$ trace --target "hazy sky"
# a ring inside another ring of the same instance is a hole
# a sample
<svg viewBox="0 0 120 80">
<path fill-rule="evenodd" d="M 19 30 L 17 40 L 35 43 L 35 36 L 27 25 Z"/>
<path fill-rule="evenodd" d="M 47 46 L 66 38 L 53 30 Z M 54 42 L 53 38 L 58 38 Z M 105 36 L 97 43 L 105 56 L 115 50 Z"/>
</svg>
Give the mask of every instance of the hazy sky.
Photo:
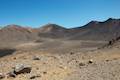
<svg viewBox="0 0 120 80">
<path fill-rule="evenodd" d="M 109 17 L 116 18 L 120 18 L 120 0 L 0 0 L 0 25 L 15 24 L 21 25 L 23 26 L 27 26 L 38 27 L 44 24 L 49 23 L 55 23 L 61 25 L 65 27 L 75 27 L 83 25 L 87 23 L 92 20 L 96 20 L 101 21 L 108 19 Z"/>
</svg>

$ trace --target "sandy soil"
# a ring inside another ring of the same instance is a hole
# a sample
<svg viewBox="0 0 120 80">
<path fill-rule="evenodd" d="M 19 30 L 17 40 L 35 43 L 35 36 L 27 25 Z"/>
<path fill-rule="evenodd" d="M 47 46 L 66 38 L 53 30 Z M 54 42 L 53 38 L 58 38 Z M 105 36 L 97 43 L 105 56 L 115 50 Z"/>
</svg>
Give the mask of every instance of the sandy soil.
<svg viewBox="0 0 120 80">
<path fill-rule="evenodd" d="M 6 73 L 12 70 L 12 66 L 13 67 L 17 64 L 25 64 L 30 65 L 32 66 L 32 70 L 31 73 L 27 74 L 23 74 L 19 75 L 15 78 L 6 78 L 2 80 L 30 80 L 30 77 L 33 76 L 40 76 L 38 77 L 37 77 L 33 80 L 120 80 L 120 50 L 116 48 L 112 48 L 114 49 L 107 49 L 91 51 L 86 52 L 82 52 L 62 54 L 56 53 L 57 54 L 38 50 L 34 51 L 18 51 L 11 55 L 0 58 L 0 72 L 2 73 Z M 34 60 L 32 59 L 36 56 L 40 58 L 40 60 Z M 89 63 L 89 60 L 93 59 L 93 63 Z"/>
</svg>

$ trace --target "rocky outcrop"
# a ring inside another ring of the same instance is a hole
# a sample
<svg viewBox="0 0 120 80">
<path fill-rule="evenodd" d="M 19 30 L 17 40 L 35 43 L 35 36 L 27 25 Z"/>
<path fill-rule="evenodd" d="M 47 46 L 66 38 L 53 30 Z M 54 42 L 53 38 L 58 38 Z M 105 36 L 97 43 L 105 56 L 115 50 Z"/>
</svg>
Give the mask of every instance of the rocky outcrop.
<svg viewBox="0 0 120 80">
<path fill-rule="evenodd" d="M 19 74 L 30 73 L 31 71 L 31 67 L 27 65 L 23 64 L 18 64 L 20 65 L 16 65 L 14 69 L 14 72 L 17 76 Z"/>
<path fill-rule="evenodd" d="M 13 77 L 13 78 L 20 74 L 23 74 L 30 73 L 32 68 L 30 66 L 23 64 L 19 64 L 15 66 L 13 70 L 8 73 L 7 72 L 7 77 Z"/>
</svg>

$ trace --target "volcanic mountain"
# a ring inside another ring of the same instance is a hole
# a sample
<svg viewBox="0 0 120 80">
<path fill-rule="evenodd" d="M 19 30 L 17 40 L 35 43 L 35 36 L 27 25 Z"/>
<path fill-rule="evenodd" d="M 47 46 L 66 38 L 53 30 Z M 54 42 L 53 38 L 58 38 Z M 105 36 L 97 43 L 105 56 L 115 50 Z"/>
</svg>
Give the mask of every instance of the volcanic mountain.
<svg viewBox="0 0 120 80">
<path fill-rule="evenodd" d="M 54 24 L 48 24 L 43 26 L 39 28 L 34 29 L 30 28 L 26 28 L 21 26 L 15 25 L 8 25 L 1 29 L 0 32 L 0 42 L 12 42 L 31 41 L 36 39 L 37 38 L 52 38 L 56 39 L 58 38 L 70 40 L 98 40 L 103 41 L 107 40 L 108 41 L 119 36 L 120 34 L 120 19 L 115 19 L 109 18 L 109 19 L 103 22 L 96 21 L 92 21 L 85 25 L 81 27 L 71 28 L 67 29 L 61 26 Z"/>
<path fill-rule="evenodd" d="M 114 38 L 118 37 L 120 34 L 120 19 L 116 19 L 110 18 L 109 19 L 103 22 L 96 21 L 92 21 L 85 25 L 81 27 L 71 28 L 67 29 L 58 25 L 54 24 L 48 24 L 41 27 L 38 32 L 39 36 L 40 37 L 55 38 L 63 38 L 69 40 L 98 40 L 102 41 L 100 40 L 104 41 L 107 40 L 107 41 Z"/>
<path fill-rule="evenodd" d="M 45 25 L 40 28 L 39 29 L 39 34 L 38 32 L 39 37 L 43 37 L 54 38 L 64 38 L 66 35 L 68 31 L 69 30 L 65 28 L 56 24 L 47 24 Z"/>
<path fill-rule="evenodd" d="M 92 21 L 85 25 L 80 27 L 72 28 L 65 28 L 56 24 L 48 24 L 43 26 L 39 28 L 28 28 L 17 25 L 10 25 L 3 27 L 5 28 L 0 29 L 0 78 L 3 80 L 29 80 L 33 79 L 38 80 L 87 80 L 120 80 L 120 27 L 120 19 L 113 19 L 111 18 L 103 22 L 96 21 Z M 31 65 L 28 68 L 27 65 Z M 16 72 L 16 69 L 18 69 L 18 72 Z M 29 73 L 28 71 L 29 68 Z"/>
<path fill-rule="evenodd" d="M 84 26 L 76 28 L 70 29 L 70 31 L 74 34 L 70 36 L 69 39 L 77 39 L 82 40 L 80 39 L 85 40 L 108 40 L 118 37 L 120 34 L 120 19 L 115 19 L 109 18 L 109 19 L 103 22 L 93 21 L 90 22 Z"/>
<path fill-rule="evenodd" d="M 1 36 L 0 40 L 7 41 L 23 41 L 30 40 L 33 36 L 32 35 L 32 31 L 29 30 L 29 29 L 16 25 L 8 25 L 6 26 L 2 29 L 0 31 L 0 38 Z"/>
<path fill-rule="evenodd" d="M 5 46 L 9 46 L 9 44 L 17 44 L 23 42 L 21 43 L 25 42 L 28 42 L 36 38 L 35 34 L 37 34 L 35 32 L 33 33 L 32 29 L 23 27 L 18 25 L 8 25 L 6 26 L 0 30 L 0 44 L 1 46 L 0 47 Z"/>
</svg>

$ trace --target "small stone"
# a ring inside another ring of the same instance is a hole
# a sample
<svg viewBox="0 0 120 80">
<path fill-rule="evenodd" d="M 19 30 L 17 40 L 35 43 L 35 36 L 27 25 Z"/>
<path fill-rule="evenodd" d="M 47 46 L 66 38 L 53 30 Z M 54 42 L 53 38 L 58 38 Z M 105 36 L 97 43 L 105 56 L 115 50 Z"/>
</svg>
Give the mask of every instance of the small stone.
<svg viewBox="0 0 120 80">
<path fill-rule="evenodd" d="M 111 60 L 106 60 L 106 62 L 107 62 Z"/>
<path fill-rule="evenodd" d="M 89 64 L 93 63 L 93 60 L 91 58 L 88 62 Z"/>
<path fill-rule="evenodd" d="M 75 54 L 73 53 L 75 52 L 70 52 L 71 55 Z"/>
<path fill-rule="evenodd" d="M 40 60 L 40 58 L 36 56 L 35 57 L 34 55 L 33 60 Z"/>
<path fill-rule="evenodd" d="M 15 60 L 16 60 L 16 57 L 12 58 Z"/>
<path fill-rule="evenodd" d="M 39 70 L 38 66 L 36 69 L 37 70 Z"/>
<path fill-rule="evenodd" d="M 12 71 L 8 73 L 7 74 L 8 79 L 10 77 L 11 77 L 15 78 L 16 76 L 16 74 Z"/>
<path fill-rule="evenodd" d="M 43 74 L 47 74 L 47 72 L 43 72 Z"/>
<path fill-rule="evenodd" d="M 83 63 L 79 63 L 79 66 L 85 66 L 85 64 Z"/>
<path fill-rule="evenodd" d="M 31 75 L 30 79 L 34 79 L 42 76 L 38 75 L 34 76 L 36 75 L 32 76 Z"/>
</svg>

